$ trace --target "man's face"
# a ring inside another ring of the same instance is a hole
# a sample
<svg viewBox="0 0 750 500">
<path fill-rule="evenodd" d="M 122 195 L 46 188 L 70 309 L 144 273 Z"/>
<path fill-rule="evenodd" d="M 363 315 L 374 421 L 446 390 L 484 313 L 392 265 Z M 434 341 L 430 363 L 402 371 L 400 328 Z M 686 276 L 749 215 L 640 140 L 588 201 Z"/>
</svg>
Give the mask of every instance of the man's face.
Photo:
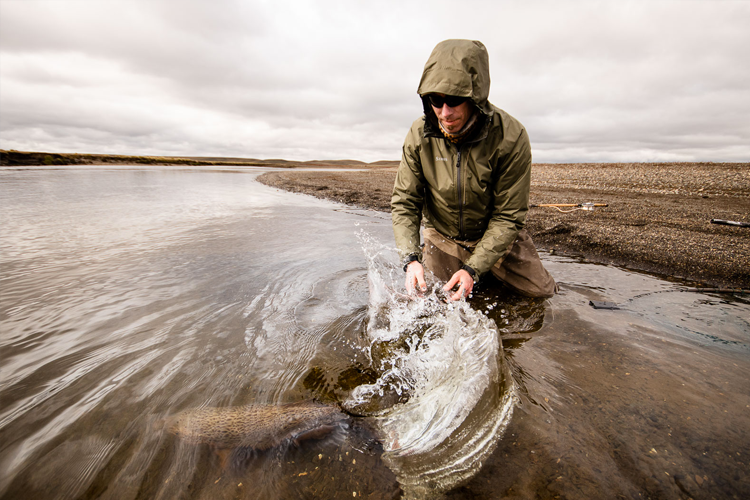
<svg viewBox="0 0 750 500">
<path fill-rule="evenodd" d="M 468 100 L 454 107 L 450 107 L 448 103 L 444 103 L 442 107 L 437 107 L 431 103 L 431 106 L 441 126 L 447 133 L 454 134 L 461 131 L 473 113 L 473 107 L 470 101 Z M 444 98 L 445 94 L 436 94 Z"/>
</svg>

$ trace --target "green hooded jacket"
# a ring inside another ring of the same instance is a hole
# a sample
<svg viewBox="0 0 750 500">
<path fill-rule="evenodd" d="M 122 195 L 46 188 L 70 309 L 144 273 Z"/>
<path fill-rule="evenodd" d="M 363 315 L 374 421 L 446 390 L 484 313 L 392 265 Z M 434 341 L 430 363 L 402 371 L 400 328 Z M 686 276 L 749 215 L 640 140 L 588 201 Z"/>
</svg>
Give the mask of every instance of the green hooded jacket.
<svg viewBox="0 0 750 500">
<path fill-rule="evenodd" d="M 473 254 L 466 263 L 479 274 L 486 273 L 497 262 L 505 257 L 525 223 L 529 201 L 531 162 L 530 143 L 525 128 L 513 117 L 488 102 L 490 84 L 488 55 L 484 45 L 477 41 L 461 40 L 446 40 L 436 46 L 426 64 L 418 90 L 426 114 L 413 123 L 404 143 L 391 202 L 393 227 L 396 243 L 402 258 L 415 255 L 421 260 L 420 227 L 423 217 L 425 225 L 454 240 L 480 240 Z M 425 96 L 430 93 L 469 97 L 478 110 L 482 123 L 470 138 L 458 146 L 445 139 L 441 132 L 435 115 Z"/>
</svg>

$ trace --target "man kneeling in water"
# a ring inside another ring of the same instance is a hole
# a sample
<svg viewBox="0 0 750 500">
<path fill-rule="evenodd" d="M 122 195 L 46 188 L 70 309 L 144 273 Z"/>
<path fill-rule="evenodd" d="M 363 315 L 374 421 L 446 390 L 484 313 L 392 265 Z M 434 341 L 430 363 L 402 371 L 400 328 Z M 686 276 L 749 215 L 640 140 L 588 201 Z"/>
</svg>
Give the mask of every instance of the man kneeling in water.
<svg viewBox="0 0 750 500">
<path fill-rule="evenodd" d="M 469 295 L 482 274 L 489 272 L 523 295 L 534 297 L 551 297 L 556 292 L 556 284 L 541 262 L 531 239 L 524 227 L 529 201 L 531 161 L 530 143 L 525 128 L 514 118 L 488 101 L 490 83 L 488 54 L 482 42 L 465 40 L 446 40 L 436 45 L 425 66 L 418 90 L 423 103 L 424 115 L 413 123 L 404 143 L 392 197 L 392 220 L 396 243 L 404 263 L 407 290 L 411 293 L 415 288 L 426 289 L 423 264 L 440 279 L 447 280 L 446 291 L 458 286 L 450 300 L 458 300 Z M 420 226 L 424 214 L 424 253 L 420 245 Z"/>
</svg>

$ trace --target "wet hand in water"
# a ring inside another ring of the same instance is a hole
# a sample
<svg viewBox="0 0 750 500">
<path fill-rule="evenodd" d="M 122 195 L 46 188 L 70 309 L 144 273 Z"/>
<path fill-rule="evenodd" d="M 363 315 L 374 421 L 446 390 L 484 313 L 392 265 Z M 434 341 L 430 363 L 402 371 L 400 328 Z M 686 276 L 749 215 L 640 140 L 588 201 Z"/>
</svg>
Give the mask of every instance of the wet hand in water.
<svg viewBox="0 0 750 500">
<path fill-rule="evenodd" d="M 427 288 L 424 276 L 424 269 L 421 263 L 417 261 L 413 261 L 406 267 L 406 279 L 405 286 L 408 294 L 412 294 L 417 288 L 419 292 L 425 292 Z"/>
<path fill-rule="evenodd" d="M 461 298 L 468 297 L 472 290 L 473 289 L 474 281 L 470 274 L 466 270 L 462 269 L 457 271 L 443 288 L 447 292 L 451 291 L 454 287 L 458 286 L 458 290 L 450 296 L 450 300 L 453 301 L 460 300 Z"/>
</svg>

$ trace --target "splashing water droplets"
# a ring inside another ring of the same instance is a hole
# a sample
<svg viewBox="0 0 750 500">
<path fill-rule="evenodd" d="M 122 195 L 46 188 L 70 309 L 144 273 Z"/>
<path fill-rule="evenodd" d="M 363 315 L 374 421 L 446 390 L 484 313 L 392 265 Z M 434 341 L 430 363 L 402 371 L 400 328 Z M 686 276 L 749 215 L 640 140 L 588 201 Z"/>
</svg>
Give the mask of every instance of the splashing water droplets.
<svg viewBox="0 0 750 500">
<path fill-rule="evenodd" d="M 511 377 L 506 376 L 498 330 L 492 320 L 463 301 L 446 303 L 441 283 L 427 275 L 428 291 L 418 296 L 402 294 L 404 275 L 394 250 L 374 241 L 363 230 L 358 235 L 368 261 L 369 305 L 369 320 L 366 331 L 370 360 L 379 377 L 374 382 L 356 387 L 343 404 L 348 410 L 374 417 L 386 451 L 384 458 L 406 488 L 441 490 L 475 473 L 492 450 L 511 416 L 516 397 Z"/>
</svg>

